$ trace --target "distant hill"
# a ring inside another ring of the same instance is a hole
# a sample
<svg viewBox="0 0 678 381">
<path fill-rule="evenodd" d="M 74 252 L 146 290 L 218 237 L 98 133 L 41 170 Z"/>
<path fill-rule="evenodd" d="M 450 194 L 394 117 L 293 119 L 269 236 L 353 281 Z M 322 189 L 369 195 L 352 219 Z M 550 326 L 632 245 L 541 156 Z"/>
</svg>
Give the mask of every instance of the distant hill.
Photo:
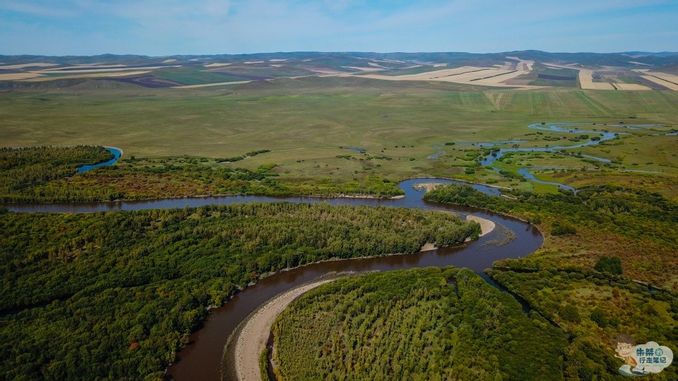
<svg viewBox="0 0 678 381">
<path fill-rule="evenodd" d="M 547 62 L 552 61 L 572 63 L 587 65 L 629 66 L 629 60 L 660 66 L 665 65 L 678 65 L 678 52 L 648 52 L 634 51 L 614 53 L 598 53 L 580 52 L 576 53 L 550 52 L 535 50 L 524 50 L 495 53 L 441 52 L 416 52 L 412 53 L 398 52 L 383 53 L 365 52 L 281 52 L 242 54 L 178 55 L 166 56 L 124 55 L 107 54 L 88 56 L 53 56 L 31 55 L 0 55 L 0 61 L 3 65 L 30 62 L 43 62 L 59 64 L 88 64 L 102 62 L 110 63 L 139 64 L 159 63 L 169 59 L 174 59 L 181 62 L 190 61 L 208 61 L 215 60 L 240 61 L 283 59 L 299 60 L 308 59 L 318 59 L 351 62 L 362 59 L 379 59 L 417 61 L 435 61 L 447 64 L 502 61 L 508 56 L 515 56 L 521 58 Z"/>
<path fill-rule="evenodd" d="M 442 52 L 278 52 L 246 54 L 182 55 L 165 56 L 123 55 L 108 54 L 89 56 L 40 56 L 36 55 L 0 56 L 0 89 L 80 87 L 109 88 L 116 82 L 124 85 L 151 88 L 220 86 L 247 82 L 268 81 L 284 78 L 293 79 L 308 77 L 356 77 L 369 80 L 443 82 L 475 87 L 516 88 L 531 89 L 549 87 L 564 87 L 600 90 L 678 90 L 678 80 L 675 76 L 678 66 L 678 53 L 671 52 L 567 53 L 554 53 L 534 50 L 494 53 Z M 108 81 L 104 85 L 97 81 Z"/>
</svg>

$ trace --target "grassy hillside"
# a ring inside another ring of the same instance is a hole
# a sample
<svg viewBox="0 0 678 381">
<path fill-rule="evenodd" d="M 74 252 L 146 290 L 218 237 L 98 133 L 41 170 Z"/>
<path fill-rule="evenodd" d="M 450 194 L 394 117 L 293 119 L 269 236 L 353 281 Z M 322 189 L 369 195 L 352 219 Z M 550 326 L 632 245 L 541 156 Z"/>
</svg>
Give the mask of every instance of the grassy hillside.
<svg viewBox="0 0 678 381">
<path fill-rule="evenodd" d="M 538 315 L 523 312 L 519 303 L 510 296 L 492 287 L 475 274 L 467 270 L 430 268 L 365 275 L 340 279 L 308 292 L 281 314 L 273 329 L 274 338 L 276 373 L 286 380 L 352 379 L 357 380 L 442 380 L 563 379 L 563 349 L 567 342 L 565 335 Z"/>
</svg>

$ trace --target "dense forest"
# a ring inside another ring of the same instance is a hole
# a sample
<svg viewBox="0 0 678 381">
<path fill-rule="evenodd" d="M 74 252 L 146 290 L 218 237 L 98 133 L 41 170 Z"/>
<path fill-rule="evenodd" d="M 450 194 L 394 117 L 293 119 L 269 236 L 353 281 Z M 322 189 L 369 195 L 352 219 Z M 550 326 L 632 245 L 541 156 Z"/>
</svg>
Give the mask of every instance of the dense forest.
<svg viewBox="0 0 678 381">
<path fill-rule="evenodd" d="M 387 197 L 403 194 L 396 183 L 378 176 L 369 176 L 361 180 L 337 182 L 327 179 L 281 181 L 275 172 L 276 164 L 263 165 L 251 170 L 232 166 L 243 159 L 268 152 L 263 150 L 249 152 L 237 157 L 217 159 L 185 156 L 158 158 L 124 158 L 112 167 L 105 167 L 85 173 L 76 173 L 77 167 L 83 164 L 90 164 L 109 159 L 111 154 L 102 147 L 80 147 L 61 147 L 5 148 L 0 150 L 0 202 L 8 203 L 25 202 L 73 202 L 147 199 L 215 195 L 252 194 L 274 196 L 302 195 L 333 196 L 345 194 Z"/>
<path fill-rule="evenodd" d="M 53 180 L 65 178 L 76 174 L 77 169 L 80 165 L 97 163 L 110 159 L 113 155 L 103 147 L 85 146 L 77 146 L 73 147 L 37 147 L 15 148 L 0 148 L 0 202 L 11 202 L 25 199 L 26 195 L 34 194 L 28 198 L 40 198 L 32 191 L 37 188 Z"/>
<path fill-rule="evenodd" d="M 310 291 L 290 305 L 279 317 L 273 328 L 275 370 L 282 379 L 289 380 L 562 380 L 563 350 L 568 344 L 563 332 L 536 314 L 524 312 L 520 304 L 509 295 L 494 288 L 469 270 L 450 268 L 427 268 L 355 276 L 339 279 Z"/>
<path fill-rule="evenodd" d="M 339 207 L 323 205 L 280 204 L 253 204 L 192 209 L 84 214 L 30 214 L 0 213 L 0 275 L 2 279 L 0 341 L 0 373 L 6 379 L 157 379 L 206 314 L 208 306 L 222 304 L 239 289 L 272 271 L 324 259 L 417 252 L 424 243 L 431 242 L 442 246 L 456 244 L 479 234 L 477 223 L 466 223 L 448 214 L 395 208 Z"/>
</svg>

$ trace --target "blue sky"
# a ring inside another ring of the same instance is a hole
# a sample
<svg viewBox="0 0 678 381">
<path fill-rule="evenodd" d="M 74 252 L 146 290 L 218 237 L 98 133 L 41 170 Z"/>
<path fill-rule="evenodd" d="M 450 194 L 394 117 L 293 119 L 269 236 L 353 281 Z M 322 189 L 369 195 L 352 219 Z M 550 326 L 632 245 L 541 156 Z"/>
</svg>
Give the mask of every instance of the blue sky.
<svg viewBox="0 0 678 381">
<path fill-rule="evenodd" d="M 281 51 L 371 51 L 382 52 L 405 51 L 449 51 L 492 52 L 531 49 L 574 52 L 663 51 L 678 51 L 678 0 L 548 0 L 526 1 L 498 0 L 454 1 L 430 0 L 407 1 L 397 0 L 199 0 L 0 0 L 0 54 L 88 55 L 106 53 L 160 55 L 270 52 Z"/>
</svg>

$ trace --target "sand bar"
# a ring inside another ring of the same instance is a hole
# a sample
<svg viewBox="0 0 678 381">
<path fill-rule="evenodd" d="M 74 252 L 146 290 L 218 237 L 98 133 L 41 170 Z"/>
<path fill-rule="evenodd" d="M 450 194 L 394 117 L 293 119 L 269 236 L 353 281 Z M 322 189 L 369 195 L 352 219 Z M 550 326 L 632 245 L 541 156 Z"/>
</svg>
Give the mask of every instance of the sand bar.
<svg viewBox="0 0 678 381">
<path fill-rule="evenodd" d="M 265 348 L 272 326 L 279 314 L 294 300 L 308 291 L 326 283 L 330 282 L 335 279 L 325 279 L 297 287 L 283 293 L 273 298 L 251 315 L 245 322 L 234 338 L 236 340 L 235 349 L 235 364 L 237 379 L 243 381 L 262 381 L 259 364 L 259 356 Z"/>
<path fill-rule="evenodd" d="M 466 220 L 468 221 L 472 221 L 476 222 L 480 225 L 481 229 L 481 233 L 479 236 L 481 237 L 492 232 L 495 229 L 496 225 L 493 221 L 474 215 L 467 215 Z"/>
</svg>

